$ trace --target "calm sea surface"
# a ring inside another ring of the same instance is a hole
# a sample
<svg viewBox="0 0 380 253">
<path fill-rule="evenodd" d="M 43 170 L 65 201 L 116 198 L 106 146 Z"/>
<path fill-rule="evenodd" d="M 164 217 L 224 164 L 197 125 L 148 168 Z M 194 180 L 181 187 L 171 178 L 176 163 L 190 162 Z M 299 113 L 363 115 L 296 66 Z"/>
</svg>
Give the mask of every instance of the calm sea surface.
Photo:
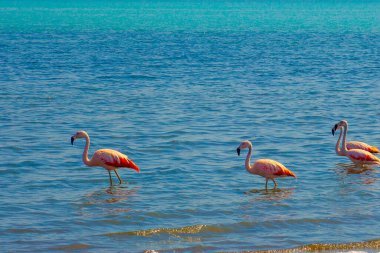
<svg viewBox="0 0 380 253">
<path fill-rule="evenodd" d="M 0 246 L 1 252 L 55 252 L 76 250 L 80 252 L 141 252 L 152 250 L 163 252 L 210 252 L 279 249 L 287 249 L 315 243 L 348 243 L 380 239 L 380 175 L 377 170 L 358 171 L 345 157 L 337 157 L 334 150 L 337 137 L 331 136 L 331 127 L 341 119 L 347 119 L 350 125 L 348 140 L 361 140 L 380 147 L 380 3 L 375 1 L 200 1 L 69 1 L 1 1 L 0 6 Z M 98 148 L 112 148 L 127 154 L 142 169 L 140 174 L 128 169 L 118 170 L 127 183 L 110 188 L 106 170 L 97 167 L 87 168 L 81 161 L 85 140 L 78 140 L 71 147 L 70 136 L 79 130 L 86 130 L 91 138 L 90 156 Z M 280 161 L 294 172 L 299 178 L 278 179 L 279 190 L 265 192 L 265 179 L 246 173 L 244 166 L 245 152 L 238 158 L 236 148 L 245 138 L 253 141 L 253 159 L 270 158 Z"/>
</svg>

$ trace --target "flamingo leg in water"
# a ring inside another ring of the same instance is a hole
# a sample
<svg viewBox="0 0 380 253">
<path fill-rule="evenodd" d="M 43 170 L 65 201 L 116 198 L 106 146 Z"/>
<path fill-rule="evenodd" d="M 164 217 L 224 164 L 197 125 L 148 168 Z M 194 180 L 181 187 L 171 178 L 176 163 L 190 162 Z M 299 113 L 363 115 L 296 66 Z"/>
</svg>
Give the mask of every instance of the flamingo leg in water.
<svg viewBox="0 0 380 253">
<path fill-rule="evenodd" d="M 273 187 L 276 188 L 277 188 L 277 184 L 275 180 L 273 178 L 272 181 L 273 181 L 275 186 Z"/>
<path fill-rule="evenodd" d="M 108 170 L 109 175 L 110 185 L 111 187 L 113 185 L 111 175 L 110 170 Z"/>
<path fill-rule="evenodd" d="M 267 190 L 268 183 L 268 179 L 266 177 L 266 182 L 265 189 Z"/>
<path fill-rule="evenodd" d="M 122 180 L 117 172 L 117 170 L 114 170 L 115 173 L 119 180 L 119 181 L 121 185 L 123 181 Z"/>
</svg>

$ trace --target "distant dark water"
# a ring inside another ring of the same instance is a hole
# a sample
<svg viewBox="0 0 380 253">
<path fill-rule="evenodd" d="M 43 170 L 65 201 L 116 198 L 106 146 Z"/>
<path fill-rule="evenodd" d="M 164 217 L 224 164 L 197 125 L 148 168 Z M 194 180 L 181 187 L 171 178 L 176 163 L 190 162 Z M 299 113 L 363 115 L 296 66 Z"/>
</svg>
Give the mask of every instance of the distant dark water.
<svg viewBox="0 0 380 253">
<path fill-rule="evenodd" d="M 347 159 L 334 155 L 335 137 L 331 136 L 331 126 L 344 118 L 350 122 L 349 138 L 380 146 L 380 86 L 379 3 L 348 2 L 346 6 L 339 2 L 311 3 L 270 1 L 265 4 L 252 2 L 184 3 L 114 2 L 109 6 L 101 1 L 89 4 L 44 2 L 22 2 L 0 3 L 0 174 L 2 189 L 0 196 L 0 246 L 3 251 L 60 251 L 77 250 L 85 252 L 114 251 L 138 252 L 153 250 L 166 252 L 235 251 L 291 248 L 314 243 L 342 243 L 379 239 L 379 206 L 380 194 L 379 173 L 370 170 L 357 174 Z M 90 154 L 100 148 L 113 148 L 129 155 L 141 168 L 141 174 L 126 169 L 119 172 L 128 184 L 108 189 L 108 174 L 101 168 L 86 168 L 81 161 L 84 142 L 79 140 L 71 147 L 69 137 L 79 129 L 87 130 L 91 138 Z M 278 160 L 297 174 L 299 180 L 287 179 L 279 180 L 279 190 L 264 192 L 265 179 L 247 174 L 244 168 L 244 158 L 236 155 L 236 148 L 243 139 L 253 140 L 253 159 L 270 158 Z"/>
</svg>

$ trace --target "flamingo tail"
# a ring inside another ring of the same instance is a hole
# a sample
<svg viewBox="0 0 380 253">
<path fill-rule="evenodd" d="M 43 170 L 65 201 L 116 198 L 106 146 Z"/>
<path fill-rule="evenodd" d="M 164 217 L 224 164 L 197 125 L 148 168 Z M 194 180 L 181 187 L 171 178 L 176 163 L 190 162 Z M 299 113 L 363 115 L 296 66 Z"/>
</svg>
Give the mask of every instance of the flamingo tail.
<svg viewBox="0 0 380 253">
<path fill-rule="evenodd" d="M 298 177 L 292 172 L 293 171 L 287 170 L 285 173 L 285 175 L 290 176 L 296 178 Z"/>
<path fill-rule="evenodd" d="M 133 169 L 137 171 L 138 172 L 140 172 L 140 170 L 138 166 L 131 160 L 127 158 L 123 157 L 120 157 L 118 162 L 116 163 L 118 164 L 110 163 L 109 165 L 117 167 L 124 167 Z"/>
<path fill-rule="evenodd" d="M 139 167 L 131 160 L 129 159 L 127 159 L 127 163 L 129 163 L 125 166 L 127 167 L 135 170 L 139 173 L 140 171 Z"/>
<path fill-rule="evenodd" d="M 370 146 L 370 152 L 373 153 L 380 153 L 379 149 L 376 147 L 372 146 L 371 148 Z"/>
</svg>

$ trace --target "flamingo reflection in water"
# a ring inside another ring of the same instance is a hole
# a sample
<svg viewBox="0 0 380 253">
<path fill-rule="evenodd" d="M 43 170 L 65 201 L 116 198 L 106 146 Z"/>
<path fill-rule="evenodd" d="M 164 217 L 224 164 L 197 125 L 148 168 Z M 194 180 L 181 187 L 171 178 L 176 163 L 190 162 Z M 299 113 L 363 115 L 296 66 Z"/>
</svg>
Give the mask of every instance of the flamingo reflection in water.
<svg viewBox="0 0 380 253">
<path fill-rule="evenodd" d="M 295 189 L 296 188 L 281 188 L 283 189 L 278 188 L 274 188 L 269 190 L 265 189 L 252 189 L 244 193 L 249 196 L 255 196 L 255 201 L 280 201 L 286 199 L 288 199 L 293 193 Z"/>
<path fill-rule="evenodd" d="M 358 184 L 367 185 L 375 183 L 377 180 L 377 176 L 373 173 L 378 173 L 378 170 L 370 166 L 365 166 L 351 163 L 337 163 L 334 170 L 338 177 L 340 181 L 344 182 L 349 181 L 351 185 L 352 184 Z"/>
</svg>

